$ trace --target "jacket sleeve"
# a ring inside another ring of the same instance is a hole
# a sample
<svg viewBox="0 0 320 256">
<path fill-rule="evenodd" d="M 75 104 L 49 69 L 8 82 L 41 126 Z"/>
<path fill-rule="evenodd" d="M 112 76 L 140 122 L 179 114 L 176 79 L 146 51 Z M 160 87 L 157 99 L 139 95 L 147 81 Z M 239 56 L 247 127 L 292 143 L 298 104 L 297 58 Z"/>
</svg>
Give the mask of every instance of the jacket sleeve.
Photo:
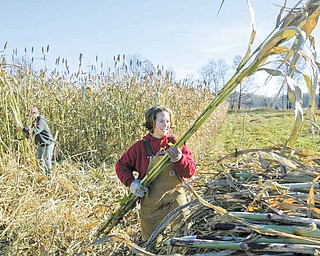
<svg viewBox="0 0 320 256">
<path fill-rule="evenodd" d="M 32 130 L 33 134 L 39 134 L 44 130 L 45 130 L 48 125 L 45 119 L 44 118 L 40 118 L 34 127 L 32 127 Z"/>
<path fill-rule="evenodd" d="M 30 132 L 29 128 L 25 127 L 22 129 L 23 134 L 24 133 L 26 138 L 29 138 L 30 136 Z"/>
<path fill-rule="evenodd" d="M 184 178 L 190 178 L 195 174 L 196 170 L 196 165 L 193 159 L 193 157 L 190 149 L 185 145 L 181 148 L 182 152 L 182 157 L 178 162 L 172 163 L 176 171 Z"/>
<path fill-rule="evenodd" d="M 116 173 L 119 179 L 125 186 L 129 187 L 134 180 L 135 179 L 133 173 L 134 170 L 135 172 L 135 162 L 136 157 L 134 153 L 135 152 L 134 148 L 134 144 L 126 151 L 116 163 L 115 167 Z"/>
</svg>

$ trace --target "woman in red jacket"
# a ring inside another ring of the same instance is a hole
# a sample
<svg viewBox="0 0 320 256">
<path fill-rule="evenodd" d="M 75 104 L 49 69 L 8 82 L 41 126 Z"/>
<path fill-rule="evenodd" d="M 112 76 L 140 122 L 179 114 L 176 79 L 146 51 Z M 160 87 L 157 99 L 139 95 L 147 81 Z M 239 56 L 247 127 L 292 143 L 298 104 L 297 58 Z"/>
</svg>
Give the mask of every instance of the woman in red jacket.
<svg viewBox="0 0 320 256">
<path fill-rule="evenodd" d="M 196 166 L 189 148 L 185 145 L 180 149 L 174 146 L 169 147 L 175 143 L 175 139 L 170 130 L 174 125 L 172 111 L 168 108 L 160 106 L 156 106 L 147 110 L 145 114 L 145 126 L 148 132 L 143 138 L 132 145 L 122 156 L 116 163 L 116 172 L 118 177 L 123 184 L 128 187 L 133 194 L 142 198 L 140 214 L 141 218 L 141 230 L 142 240 L 146 241 L 165 216 L 175 208 L 188 202 L 182 185 L 184 178 L 189 178 L 193 176 L 196 170 Z M 147 188 L 140 183 L 147 173 L 161 158 L 167 152 L 170 158 L 170 162 Z M 134 172 L 137 172 L 137 177 L 135 180 Z"/>
</svg>

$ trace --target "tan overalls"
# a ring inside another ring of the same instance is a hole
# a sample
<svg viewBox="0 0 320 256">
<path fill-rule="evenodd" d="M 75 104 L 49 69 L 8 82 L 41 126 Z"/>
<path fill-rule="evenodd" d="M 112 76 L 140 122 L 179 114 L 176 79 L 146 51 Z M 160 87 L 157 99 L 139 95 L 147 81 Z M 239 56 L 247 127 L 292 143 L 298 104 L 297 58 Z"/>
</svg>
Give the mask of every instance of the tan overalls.
<svg viewBox="0 0 320 256">
<path fill-rule="evenodd" d="M 173 168 L 172 164 L 168 162 L 168 164 L 155 179 L 149 186 L 149 190 L 146 196 L 142 199 L 140 212 L 142 240 L 147 241 L 153 232 L 160 223 L 166 216 L 169 213 L 177 207 L 186 203 L 187 201 L 184 189 L 182 186 L 182 181 L 180 176 Z M 152 167 L 164 156 L 155 156 L 150 159 L 150 161 L 147 172 L 152 169 Z M 183 217 L 178 220 L 180 221 Z"/>
</svg>

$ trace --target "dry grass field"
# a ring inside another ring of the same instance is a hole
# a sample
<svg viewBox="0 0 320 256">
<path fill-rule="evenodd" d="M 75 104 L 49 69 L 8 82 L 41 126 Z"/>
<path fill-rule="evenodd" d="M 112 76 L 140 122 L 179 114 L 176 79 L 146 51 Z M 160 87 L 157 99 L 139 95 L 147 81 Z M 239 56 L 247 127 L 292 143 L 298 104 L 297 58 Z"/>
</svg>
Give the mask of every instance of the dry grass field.
<svg viewBox="0 0 320 256">
<path fill-rule="evenodd" d="M 45 65 L 40 68 L 18 56 L 16 50 L 11 57 L 6 52 L 6 44 L 0 52 L 0 112 L 2 124 L 0 128 L 0 255 L 178 255 L 281 255 L 286 256 L 301 255 L 320 255 L 320 203 L 319 114 L 315 107 L 315 96 L 318 84 L 319 64 L 316 59 L 315 44 L 312 33 L 317 24 L 320 11 L 320 0 L 312 0 L 302 6 L 280 13 L 274 30 L 256 50 L 251 49 L 256 35 L 255 26 L 251 27 L 248 49 L 235 72 L 216 95 L 210 92 L 203 82 L 190 84 L 174 80 L 171 73 L 159 67 L 146 74 L 131 71 L 130 63 L 122 56 L 115 57 L 114 68 L 106 71 L 95 69 L 85 73 L 79 64 L 79 71 L 73 75 L 68 72 L 67 62 L 57 60 L 55 70 L 48 70 Z M 177 122 L 173 133 L 178 136 L 177 146 L 186 142 L 192 150 L 198 169 L 196 176 L 184 185 L 188 191 L 189 202 L 170 213 L 157 228 L 146 244 L 140 245 L 139 212 L 139 203 L 117 179 L 114 169 L 115 162 L 127 147 L 144 135 L 145 131 L 142 126 L 145 110 L 154 105 L 168 105 L 175 114 Z M 294 110 L 278 111 L 267 109 L 248 111 L 228 112 L 227 97 L 247 78 L 262 70 L 273 76 L 282 76 Z M 16 128 L 21 125 L 30 126 L 25 115 L 28 108 L 36 104 L 47 120 L 56 139 L 55 158 L 52 179 L 40 172 L 33 141 L 25 138 Z M 301 89 L 295 79 L 296 74 L 308 89 L 310 100 L 308 110 L 301 109 Z M 186 220 L 171 230 L 170 225 L 187 206 L 189 213 Z M 128 197 L 134 204 L 118 220 L 114 215 L 128 203 Z M 117 220 L 109 232 L 96 234 L 110 220 Z M 299 70 L 299 60 L 304 62 L 306 70 Z M 284 65 L 288 72 L 282 72 Z M 253 24 L 254 16 L 250 9 Z"/>
<path fill-rule="evenodd" d="M 261 218 L 263 213 L 277 213 L 282 212 L 289 216 L 306 217 L 310 214 L 316 220 L 318 216 L 317 210 L 319 203 L 319 189 L 315 187 L 313 191 L 313 200 L 314 208 L 310 208 L 311 192 L 310 186 L 296 189 L 280 188 L 272 189 L 274 182 L 285 183 L 295 183 L 310 182 L 319 175 L 318 161 L 319 157 L 317 150 L 320 141 L 319 132 L 311 133 L 311 125 L 307 123 L 301 138 L 297 143 L 297 148 L 281 153 L 282 148 L 291 133 L 287 126 L 292 125 L 294 116 L 291 111 L 260 110 L 248 112 L 231 112 L 226 116 L 222 113 L 219 119 L 206 123 L 193 140 L 190 140 L 190 147 L 194 149 L 198 167 L 198 173 L 190 183 L 197 195 L 202 197 L 215 207 L 220 207 L 229 213 L 238 212 L 259 213 Z M 128 192 L 119 182 L 116 177 L 113 164 L 106 163 L 96 166 L 84 161 L 76 161 L 72 158 L 68 158 L 59 163 L 55 163 L 53 179 L 49 179 L 40 172 L 33 156 L 23 160 L 11 153 L 2 157 L 0 168 L 1 172 L 1 229 L 0 250 L 3 255 L 73 255 L 78 253 L 86 246 L 97 239 L 95 231 L 111 213 L 117 209 L 122 198 Z M 137 204 L 112 231 L 113 236 L 105 237 L 105 242 L 86 248 L 84 255 L 131 255 L 131 249 L 139 243 L 139 221 Z M 212 209 L 203 205 L 201 207 L 195 194 L 189 192 L 190 200 L 195 204 L 190 206 L 192 213 L 189 222 L 190 228 L 189 235 L 215 236 L 219 233 L 211 233 L 207 222 L 215 222 L 220 209 Z M 220 252 L 220 248 L 211 249 L 180 247 L 174 251 L 183 255 L 213 251 Z M 174 234 L 162 229 L 161 234 L 166 239 L 173 237 L 180 237 L 185 231 L 177 230 Z M 232 230 L 227 235 L 221 231 L 224 237 L 237 236 L 239 241 L 244 239 L 243 232 Z M 156 253 L 164 254 L 170 247 L 161 246 Z M 300 168 L 287 167 L 289 162 Z M 270 153 L 279 153 L 278 159 Z M 238 156 L 232 155 L 237 148 Z M 271 220 L 266 220 L 261 223 L 265 225 Z M 230 225 L 235 222 L 227 220 Z M 288 164 L 280 156 L 288 160 Z M 266 129 L 267 124 L 271 129 Z M 247 226 L 254 225 L 250 222 Z"/>
</svg>

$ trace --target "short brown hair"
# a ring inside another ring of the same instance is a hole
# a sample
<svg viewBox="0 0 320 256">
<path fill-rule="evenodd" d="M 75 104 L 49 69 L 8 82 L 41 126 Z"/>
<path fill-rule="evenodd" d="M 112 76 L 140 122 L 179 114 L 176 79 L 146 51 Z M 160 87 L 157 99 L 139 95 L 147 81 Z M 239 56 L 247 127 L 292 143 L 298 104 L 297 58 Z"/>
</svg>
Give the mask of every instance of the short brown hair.
<svg viewBox="0 0 320 256">
<path fill-rule="evenodd" d="M 170 116 L 170 128 L 174 128 L 174 119 L 173 115 L 172 110 L 166 107 L 162 106 L 156 106 L 148 109 L 145 113 L 145 121 L 144 125 L 149 132 L 153 133 L 154 131 L 155 121 L 157 114 L 164 111 L 164 112 L 168 112 Z"/>
</svg>

